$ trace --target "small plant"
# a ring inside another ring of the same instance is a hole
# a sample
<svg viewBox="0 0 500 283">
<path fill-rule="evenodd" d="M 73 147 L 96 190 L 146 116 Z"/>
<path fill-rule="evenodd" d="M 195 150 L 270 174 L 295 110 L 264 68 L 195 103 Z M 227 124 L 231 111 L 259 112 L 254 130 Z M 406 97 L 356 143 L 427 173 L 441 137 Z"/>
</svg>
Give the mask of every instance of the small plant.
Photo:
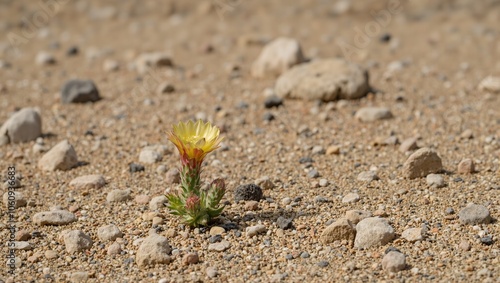
<svg viewBox="0 0 500 283">
<path fill-rule="evenodd" d="M 220 206 L 220 202 L 225 193 L 225 184 L 223 179 L 216 179 L 211 183 L 207 189 L 202 189 L 200 177 L 202 164 L 207 154 L 218 148 L 223 138 L 219 136 L 220 131 L 216 126 L 212 126 L 209 122 L 203 123 L 200 119 L 195 123 L 191 121 L 185 123 L 181 122 L 173 126 L 173 131 L 168 133 L 168 138 L 177 148 L 180 154 L 181 166 L 180 174 L 181 176 L 181 187 L 179 192 L 167 195 L 169 203 L 168 207 L 171 213 L 175 215 L 181 216 L 183 221 L 192 227 L 197 227 L 201 225 L 206 226 L 210 220 L 218 216 L 222 213 L 224 206 Z"/>
</svg>

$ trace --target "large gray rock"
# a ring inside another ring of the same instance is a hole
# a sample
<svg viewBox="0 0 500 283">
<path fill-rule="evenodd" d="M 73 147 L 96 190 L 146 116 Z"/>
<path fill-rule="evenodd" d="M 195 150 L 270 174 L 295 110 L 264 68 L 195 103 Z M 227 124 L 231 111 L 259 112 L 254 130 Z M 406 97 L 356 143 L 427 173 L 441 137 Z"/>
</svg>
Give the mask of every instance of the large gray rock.
<svg viewBox="0 0 500 283">
<path fill-rule="evenodd" d="M 313 100 L 332 101 L 340 99 L 356 99 L 364 96 L 369 92 L 368 76 L 367 72 L 357 65 L 341 59 L 325 59 L 323 60 L 317 60 L 306 64 L 302 64 L 295 66 L 281 75 L 278 79 L 275 86 L 275 91 L 278 96 L 285 98 L 295 98 L 307 100 Z"/>
<path fill-rule="evenodd" d="M 93 243 L 92 239 L 87 235 L 81 231 L 79 230 L 75 230 L 65 233 L 63 237 L 66 248 L 67 253 L 73 253 L 82 251 L 88 249 L 90 249 Z"/>
<path fill-rule="evenodd" d="M 136 257 L 136 262 L 140 267 L 170 262 L 170 257 L 168 254 L 172 251 L 167 238 L 164 237 L 157 234 L 152 234 L 143 240 L 137 252 Z"/>
<path fill-rule="evenodd" d="M 406 267 L 406 258 L 404 254 L 396 251 L 391 251 L 385 255 L 382 261 L 382 268 L 390 272 L 396 272 L 404 270 Z"/>
<path fill-rule="evenodd" d="M 123 236 L 123 235 L 119 228 L 115 225 L 114 224 L 110 224 L 110 225 L 103 226 L 99 228 L 98 229 L 97 233 L 98 237 L 101 241 L 113 241 Z"/>
<path fill-rule="evenodd" d="M 62 171 L 68 170 L 74 167 L 78 164 L 78 158 L 76 153 L 73 147 L 67 140 L 63 140 L 51 149 L 39 160 L 38 164 L 38 168 L 42 170 L 47 171 L 64 170 Z"/>
<path fill-rule="evenodd" d="M 429 148 L 421 148 L 412 154 L 406 161 L 403 166 L 403 175 L 408 178 L 411 179 L 428 176 L 426 175 L 433 173 L 437 173 L 443 169 L 441 159 L 436 152 Z"/>
<path fill-rule="evenodd" d="M 13 114 L 0 128 L 0 146 L 9 143 L 13 143 L 26 142 L 34 140 L 42 134 L 42 125 L 41 118 L 39 112 L 32 108 L 24 108 L 19 111 Z"/>
<path fill-rule="evenodd" d="M 482 224 L 489 224 L 492 220 L 488 208 L 482 205 L 472 204 L 467 205 L 467 206 L 460 210 L 459 214 L 459 218 L 462 223 L 467 224 L 473 225 Z"/>
<path fill-rule="evenodd" d="M 368 248 L 374 246 L 379 246 L 384 245 L 388 243 L 393 240 L 395 236 L 394 229 L 389 224 L 387 220 L 383 218 L 374 217 L 370 217 L 362 220 L 356 225 L 356 235 L 354 245 L 357 248 Z"/>
<path fill-rule="evenodd" d="M 60 93 L 61 97 L 61 103 L 80 103 L 93 102 L 97 101 L 101 99 L 99 92 L 93 81 L 89 80 L 81 80 L 73 79 L 75 80 L 70 80 L 65 83 L 62 88 Z"/>
<path fill-rule="evenodd" d="M 302 52 L 300 44 L 297 40 L 289 38 L 280 37 L 267 44 L 263 49 L 257 59 L 253 64 L 251 70 L 251 75 L 258 78 L 279 75 L 293 66 L 303 62 L 305 59 Z"/>
</svg>

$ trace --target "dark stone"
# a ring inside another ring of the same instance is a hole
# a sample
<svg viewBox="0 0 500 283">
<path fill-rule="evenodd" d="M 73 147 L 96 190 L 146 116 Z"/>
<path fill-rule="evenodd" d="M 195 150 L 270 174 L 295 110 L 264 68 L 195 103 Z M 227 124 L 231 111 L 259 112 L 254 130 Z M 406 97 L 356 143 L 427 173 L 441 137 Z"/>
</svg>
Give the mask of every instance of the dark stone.
<svg viewBox="0 0 500 283">
<path fill-rule="evenodd" d="M 402 252 L 398 249 L 392 246 L 391 246 L 387 248 L 384 253 L 387 254 L 392 251 L 398 252 L 400 253 Z"/>
<path fill-rule="evenodd" d="M 74 46 L 73 46 L 69 48 L 68 49 L 66 52 L 67 56 L 74 56 L 78 54 L 79 52 L 79 51 L 78 47 Z"/>
<path fill-rule="evenodd" d="M 223 228 L 227 231 L 234 230 L 238 230 L 238 228 L 239 228 L 237 224 L 233 222 L 228 222 L 230 223 L 226 223 L 222 225 L 219 226 Z"/>
<path fill-rule="evenodd" d="M 391 34 L 387 33 L 385 33 L 381 35 L 379 39 L 381 42 L 386 43 L 390 41 L 392 37 Z"/>
<path fill-rule="evenodd" d="M 99 92 L 96 87 L 93 81 L 89 80 L 78 80 L 70 80 L 66 82 L 63 86 L 61 90 L 61 102 L 66 104 L 69 103 L 78 103 L 95 102 L 101 99 Z"/>
<path fill-rule="evenodd" d="M 222 240 L 222 236 L 219 234 L 217 235 L 212 236 L 209 238 L 209 242 L 212 243 L 220 242 Z"/>
<path fill-rule="evenodd" d="M 268 108 L 278 107 L 282 105 L 283 105 L 283 99 L 279 97 L 275 96 L 271 96 L 267 98 L 264 103 L 265 108 L 270 109 Z"/>
<path fill-rule="evenodd" d="M 264 112 L 263 119 L 265 121 L 271 121 L 275 119 L 275 117 L 272 113 L 268 112 L 266 112 L 265 114 Z"/>
<path fill-rule="evenodd" d="M 145 170 L 145 167 L 143 165 L 134 163 L 131 163 L 129 166 L 129 170 L 131 173 L 143 171 Z"/>
<path fill-rule="evenodd" d="M 299 163 L 301 164 L 308 163 L 312 163 L 314 162 L 312 158 L 310 157 L 303 157 L 299 159 Z"/>
<path fill-rule="evenodd" d="M 294 219 L 288 219 L 284 217 L 280 216 L 277 220 L 276 223 L 278 227 L 284 230 L 292 228 L 293 225 L 292 220 Z"/>
<path fill-rule="evenodd" d="M 328 266 L 329 264 L 329 262 L 325 261 L 321 261 L 316 264 L 320 267 L 324 267 L 323 268 Z"/>
<path fill-rule="evenodd" d="M 487 245 L 488 245 L 488 246 L 493 244 L 494 242 L 491 236 L 484 236 L 486 237 L 482 237 L 480 240 L 482 244 Z"/>
<path fill-rule="evenodd" d="M 234 198 L 235 202 L 242 201 L 248 201 L 253 200 L 258 201 L 263 197 L 263 193 L 261 188 L 258 186 L 254 184 L 244 184 L 246 185 L 241 185 L 237 187 L 234 194 Z"/>
</svg>

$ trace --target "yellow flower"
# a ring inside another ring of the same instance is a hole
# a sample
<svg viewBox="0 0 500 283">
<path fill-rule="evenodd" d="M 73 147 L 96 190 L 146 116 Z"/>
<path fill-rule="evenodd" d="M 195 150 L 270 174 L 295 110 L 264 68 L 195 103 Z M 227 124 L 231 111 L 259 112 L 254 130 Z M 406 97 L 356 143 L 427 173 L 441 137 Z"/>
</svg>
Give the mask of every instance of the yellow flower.
<svg viewBox="0 0 500 283">
<path fill-rule="evenodd" d="M 209 122 L 203 123 L 200 119 L 196 123 L 189 121 L 186 123 L 180 122 L 176 125 L 173 126 L 173 131 L 168 133 L 168 139 L 176 146 L 179 151 L 181 156 L 181 160 L 184 165 L 187 165 L 199 167 L 206 155 L 219 147 L 223 138 L 219 136 L 220 130 L 216 126 L 212 126 Z"/>
</svg>

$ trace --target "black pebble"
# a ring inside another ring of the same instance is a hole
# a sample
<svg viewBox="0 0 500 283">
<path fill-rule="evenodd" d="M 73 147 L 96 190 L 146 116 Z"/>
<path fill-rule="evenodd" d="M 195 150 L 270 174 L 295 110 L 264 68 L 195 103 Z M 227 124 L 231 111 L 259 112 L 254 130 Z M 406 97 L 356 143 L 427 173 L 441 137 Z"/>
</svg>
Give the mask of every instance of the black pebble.
<svg viewBox="0 0 500 283">
<path fill-rule="evenodd" d="M 275 96 L 271 96 L 267 98 L 264 103 L 265 108 L 270 109 L 268 108 L 278 107 L 284 104 L 282 98 Z"/>
<path fill-rule="evenodd" d="M 485 236 L 487 237 L 483 237 L 480 239 L 482 244 L 487 245 L 488 245 L 488 246 L 493 244 L 494 242 L 491 236 Z"/>
<path fill-rule="evenodd" d="M 276 222 L 277 226 L 284 230 L 292 228 L 293 225 L 292 220 L 294 219 L 288 219 L 284 217 L 280 216 L 277 220 Z"/>
<path fill-rule="evenodd" d="M 241 185 L 237 187 L 234 194 L 234 198 L 235 202 L 242 201 L 240 200 L 247 201 L 253 200 L 258 201 L 262 198 L 263 194 L 262 189 L 258 186 L 254 184 L 244 184 L 246 185 Z"/>
</svg>

